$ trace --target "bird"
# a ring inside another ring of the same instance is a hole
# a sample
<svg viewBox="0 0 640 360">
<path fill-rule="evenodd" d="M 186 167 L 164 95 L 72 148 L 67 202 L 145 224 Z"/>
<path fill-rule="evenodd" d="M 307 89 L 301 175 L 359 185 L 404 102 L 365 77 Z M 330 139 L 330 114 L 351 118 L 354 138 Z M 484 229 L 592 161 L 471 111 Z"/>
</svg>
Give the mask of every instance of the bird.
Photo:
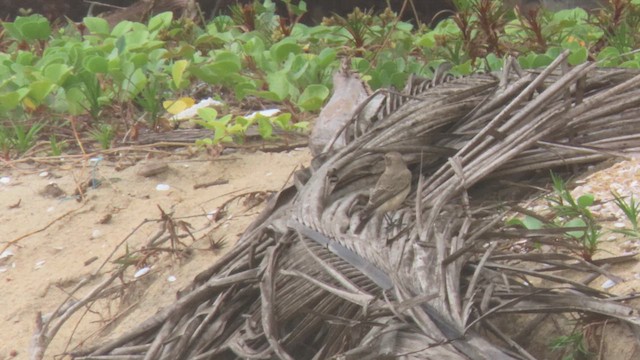
<svg viewBox="0 0 640 360">
<path fill-rule="evenodd" d="M 408 195 L 411 189 L 411 185 L 412 173 L 407 167 L 399 152 L 390 152 L 385 154 L 384 158 L 385 164 L 385 169 L 376 183 L 375 187 L 371 189 L 368 202 L 362 211 L 361 216 L 361 222 L 354 232 L 359 233 L 370 218 L 375 215 L 384 215 L 388 212 L 398 209 L 402 204 Z"/>
</svg>

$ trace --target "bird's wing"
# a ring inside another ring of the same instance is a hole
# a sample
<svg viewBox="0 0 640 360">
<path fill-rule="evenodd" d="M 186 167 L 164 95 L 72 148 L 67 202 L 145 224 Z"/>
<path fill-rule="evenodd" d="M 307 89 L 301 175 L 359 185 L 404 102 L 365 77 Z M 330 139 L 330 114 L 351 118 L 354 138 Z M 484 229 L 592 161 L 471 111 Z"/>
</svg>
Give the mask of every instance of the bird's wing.
<svg viewBox="0 0 640 360">
<path fill-rule="evenodd" d="M 375 187 L 370 194 L 369 205 L 368 207 L 372 209 L 376 209 L 398 194 L 406 190 L 411 184 L 411 173 L 407 168 L 399 172 L 388 172 L 383 173 Z"/>
</svg>

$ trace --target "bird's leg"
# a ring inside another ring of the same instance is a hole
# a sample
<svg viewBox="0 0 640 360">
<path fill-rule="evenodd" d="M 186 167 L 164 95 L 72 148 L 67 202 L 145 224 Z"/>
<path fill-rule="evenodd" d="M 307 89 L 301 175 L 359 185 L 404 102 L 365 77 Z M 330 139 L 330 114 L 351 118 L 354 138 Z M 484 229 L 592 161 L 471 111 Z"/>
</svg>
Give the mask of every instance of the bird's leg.
<svg viewBox="0 0 640 360">
<path fill-rule="evenodd" d="M 390 231 L 399 228 L 404 224 L 402 224 L 402 220 L 401 218 L 397 219 L 394 220 L 389 214 L 384 214 L 384 219 L 386 222 L 385 231 Z"/>
</svg>

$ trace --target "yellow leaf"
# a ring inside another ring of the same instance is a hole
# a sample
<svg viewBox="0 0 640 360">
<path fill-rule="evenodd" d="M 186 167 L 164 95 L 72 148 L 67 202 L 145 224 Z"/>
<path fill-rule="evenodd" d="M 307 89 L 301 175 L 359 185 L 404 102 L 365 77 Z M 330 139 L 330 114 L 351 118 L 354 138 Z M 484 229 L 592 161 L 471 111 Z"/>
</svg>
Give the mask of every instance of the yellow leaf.
<svg viewBox="0 0 640 360">
<path fill-rule="evenodd" d="M 23 100 L 23 105 L 29 112 L 34 111 L 37 107 L 37 106 L 31 98 L 27 97 L 26 96 Z"/>
<path fill-rule="evenodd" d="M 184 97 L 174 100 L 168 100 L 163 102 L 163 106 L 167 112 L 174 115 L 179 113 L 192 106 L 195 104 L 195 99 L 188 97 Z"/>
</svg>

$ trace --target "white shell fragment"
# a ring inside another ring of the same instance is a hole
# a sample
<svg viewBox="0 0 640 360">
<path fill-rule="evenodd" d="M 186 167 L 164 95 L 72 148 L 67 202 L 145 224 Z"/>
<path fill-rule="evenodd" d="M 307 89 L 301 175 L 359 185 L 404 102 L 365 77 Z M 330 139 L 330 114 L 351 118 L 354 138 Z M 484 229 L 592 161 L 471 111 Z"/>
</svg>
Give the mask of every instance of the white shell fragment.
<svg viewBox="0 0 640 360">
<path fill-rule="evenodd" d="M 11 182 L 11 178 L 6 176 L 4 177 L 0 177 L 0 183 L 3 184 L 7 185 L 8 184 Z"/>
<path fill-rule="evenodd" d="M 170 185 L 166 184 L 159 184 L 156 186 L 156 190 L 159 191 L 166 191 L 170 190 Z"/>
<path fill-rule="evenodd" d="M 608 289 L 612 287 L 616 284 L 613 280 L 608 279 L 602 284 L 602 288 L 604 289 Z"/>
<path fill-rule="evenodd" d="M 91 238 L 91 239 L 95 239 L 101 236 L 102 234 L 100 230 L 99 229 L 95 229 L 92 231 Z"/>
<path fill-rule="evenodd" d="M 44 171 L 38 174 L 40 175 L 38 176 L 42 177 L 46 177 L 50 174 L 46 171 Z"/>
<path fill-rule="evenodd" d="M 257 111 L 245 116 L 248 119 L 252 119 L 256 117 L 257 115 L 261 115 L 266 117 L 270 117 L 278 114 L 282 111 L 278 109 L 267 109 L 265 110 Z"/>
<path fill-rule="evenodd" d="M 0 254 L 0 260 L 2 260 L 10 258 L 10 257 L 15 255 L 14 254 L 9 248 L 1 253 Z"/>
<path fill-rule="evenodd" d="M 213 99 L 209 97 L 209 98 L 204 99 L 190 107 L 186 109 L 171 117 L 171 120 L 175 121 L 192 119 L 196 117 L 198 109 L 223 105 L 223 103 L 219 101 Z"/>
<path fill-rule="evenodd" d="M 175 276 L 171 275 L 167 277 L 167 281 L 170 282 L 174 282 L 178 279 Z"/>
<path fill-rule="evenodd" d="M 152 268 L 148 267 L 143 267 L 135 272 L 134 277 L 134 278 L 138 278 L 143 276 L 147 274 L 150 270 Z"/>
<path fill-rule="evenodd" d="M 43 267 L 45 265 L 46 261 L 44 260 L 39 260 L 41 261 L 37 261 L 34 267 L 34 269 L 39 269 Z"/>
</svg>

